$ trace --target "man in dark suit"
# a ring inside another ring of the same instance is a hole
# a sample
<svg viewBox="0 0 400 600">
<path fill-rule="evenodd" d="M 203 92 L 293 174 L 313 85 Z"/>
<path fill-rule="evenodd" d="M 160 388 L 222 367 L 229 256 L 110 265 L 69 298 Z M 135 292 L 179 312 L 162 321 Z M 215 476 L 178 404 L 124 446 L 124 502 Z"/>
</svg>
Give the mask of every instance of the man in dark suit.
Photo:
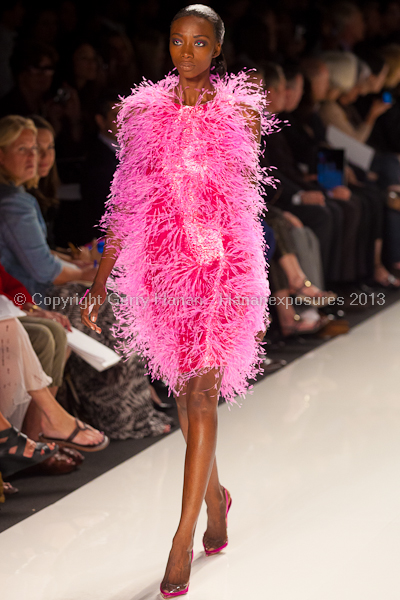
<svg viewBox="0 0 400 600">
<path fill-rule="evenodd" d="M 83 168 L 81 182 L 82 209 L 81 222 L 81 237 L 84 244 L 104 234 L 97 226 L 105 210 L 105 204 L 110 192 L 110 185 L 118 162 L 116 154 L 118 148 L 116 135 L 117 131 L 116 120 L 118 109 L 115 105 L 118 101 L 118 94 L 108 94 L 100 98 L 96 112 L 95 119 L 99 132 L 89 151 Z"/>
</svg>

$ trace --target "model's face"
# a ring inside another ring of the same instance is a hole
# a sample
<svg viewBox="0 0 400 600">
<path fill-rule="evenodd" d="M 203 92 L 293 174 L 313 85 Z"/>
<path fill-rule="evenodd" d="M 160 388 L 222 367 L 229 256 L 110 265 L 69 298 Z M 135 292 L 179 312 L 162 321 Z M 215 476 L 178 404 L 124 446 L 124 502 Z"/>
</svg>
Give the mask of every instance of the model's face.
<svg viewBox="0 0 400 600">
<path fill-rule="evenodd" d="M 39 128 L 37 134 L 38 156 L 38 164 L 37 171 L 40 178 L 46 177 L 49 173 L 55 161 L 55 147 L 53 134 L 48 130 L 43 128 Z"/>
<path fill-rule="evenodd" d="M 219 55 L 221 48 L 221 44 L 216 41 L 213 24 L 206 19 L 193 16 L 188 16 L 174 21 L 171 27 L 170 42 L 170 52 L 173 63 L 177 69 L 180 76 L 184 76 L 187 79 L 193 79 L 209 71 L 212 59 Z"/>
<path fill-rule="evenodd" d="M 0 163 L 9 175 L 10 174 L 17 185 L 21 185 L 35 176 L 37 165 L 37 148 L 36 137 L 33 131 L 25 129 L 15 141 L 4 148 L 0 149 Z"/>
</svg>

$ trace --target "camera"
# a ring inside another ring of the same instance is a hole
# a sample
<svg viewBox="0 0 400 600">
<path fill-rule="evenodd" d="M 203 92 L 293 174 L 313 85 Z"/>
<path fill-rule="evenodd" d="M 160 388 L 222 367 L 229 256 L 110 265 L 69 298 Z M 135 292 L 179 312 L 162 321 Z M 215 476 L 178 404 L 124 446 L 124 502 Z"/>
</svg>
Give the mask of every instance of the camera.
<svg viewBox="0 0 400 600">
<path fill-rule="evenodd" d="M 54 95 L 53 101 L 56 103 L 62 104 L 66 104 L 70 98 L 71 96 L 70 92 L 66 89 L 62 87 L 59 87 L 57 91 L 55 97 Z"/>
</svg>

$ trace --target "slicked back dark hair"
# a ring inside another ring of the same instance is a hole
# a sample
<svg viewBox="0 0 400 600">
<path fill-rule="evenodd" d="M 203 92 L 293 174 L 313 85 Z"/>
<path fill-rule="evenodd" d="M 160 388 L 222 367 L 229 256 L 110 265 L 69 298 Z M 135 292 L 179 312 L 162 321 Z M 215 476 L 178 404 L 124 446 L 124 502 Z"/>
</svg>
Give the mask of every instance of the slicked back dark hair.
<svg viewBox="0 0 400 600">
<path fill-rule="evenodd" d="M 220 16 L 210 6 L 199 4 L 192 4 L 194 5 L 189 5 L 180 10 L 174 17 L 171 22 L 171 26 L 177 20 L 185 17 L 194 16 L 205 19 L 212 23 L 217 42 L 223 44 L 225 32 L 225 26 Z M 224 55 L 221 48 L 220 54 L 217 57 L 212 59 L 211 68 L 214 68 L 213 72 L 223 77 L 227 71 L 227 67 Z"/>
</svg>

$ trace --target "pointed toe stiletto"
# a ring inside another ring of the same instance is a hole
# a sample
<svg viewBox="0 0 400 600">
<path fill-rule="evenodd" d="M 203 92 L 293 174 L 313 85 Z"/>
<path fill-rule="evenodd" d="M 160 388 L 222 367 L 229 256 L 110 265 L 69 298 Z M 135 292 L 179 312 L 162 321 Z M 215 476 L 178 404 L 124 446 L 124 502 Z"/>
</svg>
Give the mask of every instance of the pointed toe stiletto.
<svg viewBox="0 0 400 600">
<path fill-rule="evenodd" d="M 203 540 L 203 545 L 206 555 L 207 556 L 211 556 L 220 553 L 221 551 L 227 547 L 228 543 L 228 538 L 227 538 L 225 543 L 221 546 L 217 548 L 210 550 L 207 549 L 205 544 Z M 225 493 L 226 503 L 226 512 L 225 516 L 226 526 L 227 528 L 228 518 L 228 514 L 232 504 L 232 499 L 231 497 L 228 503 L 228 493 L 226 489 L 227 488 L 223 488 Z"/>
<path fill-rule="evenodd" d="M 189 582 L 186 584 L 167 584 L 172 588 L 174 588 L 170 591 L 163 590 L 161 583 L 160 587 L 160 593 L 162 598 L 166 600 L 187 594 L 189 590 Z M 193 561 L 193 551 L 192 549 L 191 558 L 191 564 Z"/>
</svg>

